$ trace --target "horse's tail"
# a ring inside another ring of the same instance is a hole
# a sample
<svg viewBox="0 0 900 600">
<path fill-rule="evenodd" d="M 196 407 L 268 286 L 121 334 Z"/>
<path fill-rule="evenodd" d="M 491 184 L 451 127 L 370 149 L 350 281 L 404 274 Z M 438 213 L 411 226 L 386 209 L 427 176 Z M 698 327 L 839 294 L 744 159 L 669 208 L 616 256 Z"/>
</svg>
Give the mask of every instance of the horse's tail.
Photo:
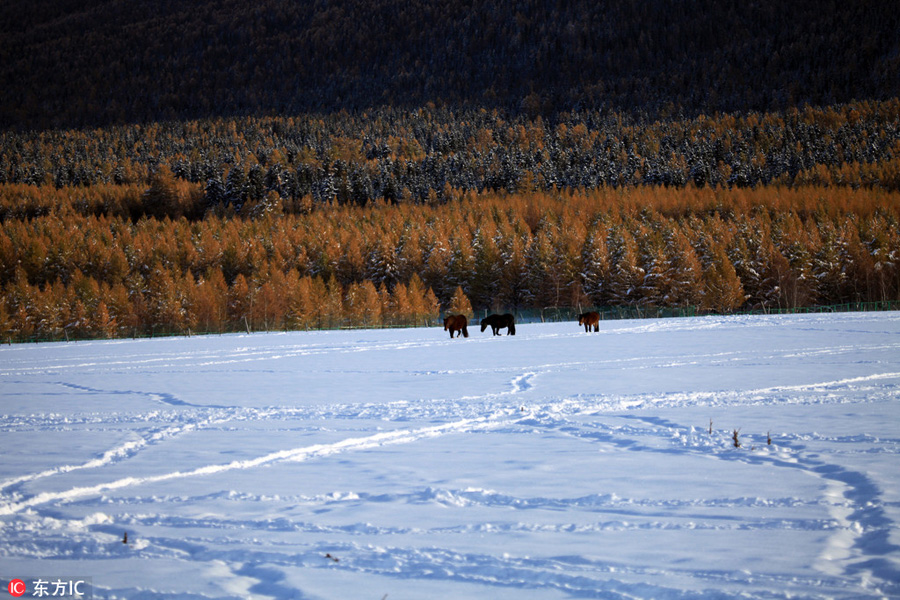
<svg viewBox="0 0 900 600">
<path fill-rule="evenodd" d="M 469 336 L 468 332 L 467 327 L 468 326 L 464 325 L 462 327 L 462 332 L 464 337 L 468 338 Z"/>
<path fill-rule="evenodd" d="M 510 320 L 508 326 L 508 334 L 511 335 L 515 335 L 516 332 L 515 328 L 515 324 L 513 320 Z"/>
</svg>

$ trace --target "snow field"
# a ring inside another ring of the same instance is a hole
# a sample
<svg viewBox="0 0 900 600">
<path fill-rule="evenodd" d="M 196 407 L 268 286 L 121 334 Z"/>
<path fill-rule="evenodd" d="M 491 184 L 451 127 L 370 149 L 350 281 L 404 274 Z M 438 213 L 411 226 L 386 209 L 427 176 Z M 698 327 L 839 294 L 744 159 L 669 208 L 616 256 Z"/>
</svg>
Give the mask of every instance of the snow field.
<svg viewBox="0 0 900 600">
<path fill-rule="evenodd" d="M 92 576 L 97 598 L 687 598 L 900 598 L 900 434 L 900 314 L 864 314 L 738 317 L 602 322 L 600 332 L 587 334 L 574 323 L 520 325 L 514 338 L 473 331 L 469 339 L 451 340 L 440 328 L 246 335 L 0 347 L 0 574 L 6 579 L 32 573 Z M 735 428 L 743 446 L 733 448 Z"/>
</svg>

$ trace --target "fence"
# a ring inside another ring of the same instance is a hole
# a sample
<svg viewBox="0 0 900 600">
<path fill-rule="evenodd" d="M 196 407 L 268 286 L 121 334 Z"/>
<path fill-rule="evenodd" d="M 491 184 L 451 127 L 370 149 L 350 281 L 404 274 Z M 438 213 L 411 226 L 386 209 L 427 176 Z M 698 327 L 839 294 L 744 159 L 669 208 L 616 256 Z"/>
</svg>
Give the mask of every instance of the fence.
<svg viewBox="0 0 900 600">
<path fill-rule="evenodd" d="M 674 308 L 627 306 L 610 306 L 606 307 L 548 307 L 541 309 L 528 309 L 501 311 L 514 313 L 517 323 L 539 323 L 577 321 L 578 315 L 589 310 L 599 312 L 601 320 L 665 318 L 682 318 L 720 314 L 693 307 L 678 307 Z M 165 330 L 155 329 L 148 331 L 120 331 L 116 339 L 138 339 L 182 336 L 285 331 L 317 331 L 351 329 L 429 327 L 442 325 L 441 319 L 423 318 L 413 322 L 407 319 L 393 321 L 387 320 L 374 327 L 357 324 L 348 319 L 325 319 L 313 327 L 287 329 L 251 330 L 244 322 L 224 331 Z M 765 308 L 729 313 L 734 315 L 789 314 L 868 312 L 900 310 L 900 301 L 881 301 L 877 302 L 858 302 L 819 306 L 784 308 Z M 21 336 L 5 335 L 0 338 L 4 343 L 32 343 L 70 341 L 101 338 L 74 338 L 64 331 L 56 336 Z M 480 310 L 473 315 L 473 321 L 477 323 L 492 311 Z"/>
<path fill-rule="evenodd" d="M 681 318 L 721 314 L 716 312 L 703 310 L 698 307 L 607 306 L 598 308 L 578 307 L 548 307 L 541 309 L 527 309 L 512 311 L 518 323 L 560 322 L 573 320 L 577 321 L 579 315 L 589 310 L 599 312 L 601 320 L 641 319 L 652 318 Z M 735 311 L 730 315 L 793 314 L 859 312 L 870 312 L 900 310 L 900 301 L 882 301 L 880 302 L 859 302 L 817 306 L 784 308 L 761 308 L 745 311 Z M 483 318 L 490 311 L 476 311 L 476 319 Z"/>
</svg>

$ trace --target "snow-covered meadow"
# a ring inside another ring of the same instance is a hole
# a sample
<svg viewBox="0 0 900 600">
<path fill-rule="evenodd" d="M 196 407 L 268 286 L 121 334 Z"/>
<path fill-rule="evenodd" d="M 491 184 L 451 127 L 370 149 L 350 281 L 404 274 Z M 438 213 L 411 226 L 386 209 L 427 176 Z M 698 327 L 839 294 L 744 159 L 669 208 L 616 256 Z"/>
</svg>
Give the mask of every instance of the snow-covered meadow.
<svg viewBox="0 0 900 600">
<path fill-rule="evenodd" d="M 91 576 L 95 598 L 271 598 L 387 600 L 435 598 L 900 598 L 900 313 L 862 313 L 601 322 L 600 333 L 585 333 L 576 323 L 522 324 L 513 338 L 470 329 L 469 339 L 452 339 L 439 328 L 264 334 L 0 347 L 0 577 Z"/>
</svg>

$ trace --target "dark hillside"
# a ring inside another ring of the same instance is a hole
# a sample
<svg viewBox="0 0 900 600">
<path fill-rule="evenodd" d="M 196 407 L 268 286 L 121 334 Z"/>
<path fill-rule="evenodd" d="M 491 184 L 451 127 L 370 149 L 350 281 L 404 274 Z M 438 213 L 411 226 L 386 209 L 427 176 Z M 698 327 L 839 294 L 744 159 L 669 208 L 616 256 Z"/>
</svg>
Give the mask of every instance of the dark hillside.
<svg viewBox="0 0 900 600">
<path fill-rule="evenodd" d="M 300 2 L 292 0 L 223 1 L 117 0 L 50 0 L 41 2 L 4 2 L 0 11 L 0 129 L 101 126 L 122 123 L 223 116 L 359 109 L 387 105 L 407 107 L 431 103 L 543 113 L 561 110 L 607 108 L 656 114 L 780 109 L 806 103 L 820 105 L 900 96 L 900 12 L 893 1 L 762 0 L 727 4 L 713 0 L 643 0 L 639 2 L 473 0 L 454 2 L 363 0 Z"/>
</svg>

